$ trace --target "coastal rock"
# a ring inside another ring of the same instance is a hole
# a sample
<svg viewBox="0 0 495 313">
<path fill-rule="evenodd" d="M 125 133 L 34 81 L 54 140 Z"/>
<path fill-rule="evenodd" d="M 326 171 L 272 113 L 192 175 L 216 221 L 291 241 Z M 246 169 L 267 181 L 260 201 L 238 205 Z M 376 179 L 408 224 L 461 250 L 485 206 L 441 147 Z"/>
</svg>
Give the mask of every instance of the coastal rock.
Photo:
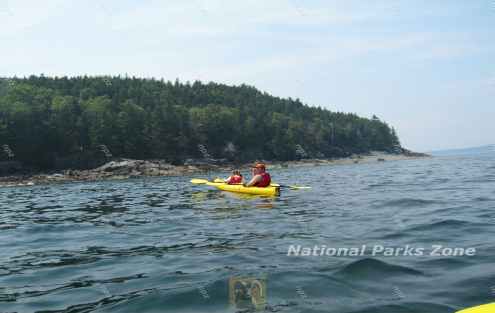
<svg viewBox="0 0 495 313">
<path fill-rule="evenodd" d="M 140 161 L 134 160 L 124 160 L 120 161 L 112 161 L 105 164 L 93 170 L 93 171 L 98 172 L 110 172 L 121 171 L 119 172 L 126 171 L 130 171 L 130 169 L 135 168 L 138 166 Z"/>
<path fill-rule="evenodd" d="M 414 152 L 403 148 L 402 150 L 402 154 L 409 157 L 430 157 L 430 155 L 424 153 Z"/>
<path fill-rule="evenodd" d="M 229 172 L 232 168 L 232 164 L 221 160 L 208 160 L 204 162 L 192 159 L 188 160 L 185 165 L 173 165 L 163 160 L 145 160 L 123 159 L 117 159 L 90 170 L 66 170 L 61 173 L 26 175 L 0 176 L 0 186 L 24 186 L 44 184 L 61 183 L 71 181 L 94 181 L 112 179 L 125 179 L 133 177 L 152 176 L 178 176 L 188 174 L 212 171 L 222 171 Z M 341 164 L 364 163 L 423 157 L 428 157 L 428 155 L 421 153 L 417 153 L 404 149 L 402 153 L 390 153 L 377 151 L 373 151 L 367 154 L 355 154 L 352 158 L 330 159 L 305 159 L 297 161 L 281 162 L 273 162 L 265 161 L 273 168 L 277 167 L 282 168 L 302 166 L 312 166 L 328 164 L 336 165 Z M 247 168 L 248 164 L 237 166 Z"/>
</svg>

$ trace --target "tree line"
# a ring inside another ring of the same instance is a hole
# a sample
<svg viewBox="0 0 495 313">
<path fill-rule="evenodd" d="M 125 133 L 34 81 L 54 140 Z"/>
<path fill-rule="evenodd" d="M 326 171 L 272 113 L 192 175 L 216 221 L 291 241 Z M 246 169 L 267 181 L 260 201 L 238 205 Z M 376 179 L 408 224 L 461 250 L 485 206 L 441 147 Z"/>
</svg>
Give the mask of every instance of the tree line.
<svg viewBox="0 0 495 313">
<path fill-rule="evenodd" d="M 393 128 L 376 117 L 369 119 L 348 113 L 334 112 L 322 108 L 305 105 L 298 99 L 275 97 L 248 85 L 232 86 L 215 83 L 169 81 L 128 77 L 46 77 L 42 75 L 23 78 L 0 78 L 0 146 L 9 148 L 11 155 L 0 150 L 0 160 L 15 159 L 31 166 L 44 169 L 91 167 L 95 161 L 104 158 L 121 157 L 141 159 L 164 159 L 178 165 L 188 158 L 220 158 L 241 162 L 258 159 L 271 160 L 289 160 L 318 157 L 323 158 L 340 157 L 372 150 L 395 151 L 400 148 L 399 140 Z"/>
</svg>

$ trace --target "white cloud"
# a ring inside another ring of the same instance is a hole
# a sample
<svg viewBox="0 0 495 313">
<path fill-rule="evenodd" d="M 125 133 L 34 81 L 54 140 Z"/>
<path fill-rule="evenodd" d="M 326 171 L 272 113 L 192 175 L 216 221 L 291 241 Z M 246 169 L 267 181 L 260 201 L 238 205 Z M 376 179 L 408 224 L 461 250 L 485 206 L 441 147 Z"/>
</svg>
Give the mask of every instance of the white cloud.
<svg viewBox="0 0 495 313">
<path fill-rule="evenodd" d="M 241 2 L 214 0 L 206 1 L 196 0 L 187 2 L 151 2 L 146 6 L 138 6 L 113 15 L 112 22 L 116 28 L 123 30 L 150 29 L 161 26 L 164 34 L 171 36 L 198 35 L 218 37 L 236 35 L 248 35 L 267 27 L 292 25 L 296 27 L 339 24 L 347 24 L 366 20 L 376 15 L 364 10 L 359 11 L 352 7 L 346 8 L 328 4 L 324 7 L 304 7 L 295 1 L 277 0 L 269 1 L 246 0 Z"/>
<path fill-rule="evenodd" d="M 34 1 L 22 0 L 10 1 L 0 0 L 0 16 L 2 23 L 2 27 L 0 27 L 0 40 L 3 37 L 17 37 L 23 32 L 34 28 L 42 23 L 50 21 L 63 13 L 65 9 L 65 4 L 63 0 Z"/>
</svg>

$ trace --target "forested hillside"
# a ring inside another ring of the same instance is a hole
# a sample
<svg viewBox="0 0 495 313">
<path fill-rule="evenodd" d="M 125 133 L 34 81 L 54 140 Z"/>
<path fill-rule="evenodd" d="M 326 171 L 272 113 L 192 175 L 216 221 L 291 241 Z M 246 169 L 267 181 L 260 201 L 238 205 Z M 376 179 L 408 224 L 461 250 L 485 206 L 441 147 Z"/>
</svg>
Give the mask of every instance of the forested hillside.
<svg viewBox="0 0 495 313">
<path fill-rule="evenodd" d="M 339 113 L 305 105 L 298 100 L 273 97 L 250 86 L 230 86 L 214 83 L 185 83 L 123 77 L 96 77 L 54 78 L 33 76 L 22 79 L 0 79 L 0 143 L 3 147 L 0 160 L 12 159 L 41 168 L 60 168 L 91 166 L 91 160 L 97 158 L 123 157 L 141 159 L 165 159 L 178 164 L 188 158 L 225 158 L 236 161 L 245 161 L 257 159 L 276 160 L 289 160 L 310 157 L 337 157 L 374 150 L 392 151 L 398 148 L 399 142 L 394 130 L 378 118 L 369 119 L 346 113 Z"/>
</svg>

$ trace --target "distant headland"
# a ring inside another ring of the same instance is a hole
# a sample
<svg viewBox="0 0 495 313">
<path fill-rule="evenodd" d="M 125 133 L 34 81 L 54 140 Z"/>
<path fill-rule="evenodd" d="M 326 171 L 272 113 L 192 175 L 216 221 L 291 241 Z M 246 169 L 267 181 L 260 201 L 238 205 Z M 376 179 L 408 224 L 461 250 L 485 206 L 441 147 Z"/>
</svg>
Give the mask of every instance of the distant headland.
<svg viewBox="0 0 495 313">
<path fill-rule="evenodd" d="M 398 155 L 415 155 L 402 147 L 395 130 L 377 117 L 366 118 L 350 113 L 335 112 L 319 107 L 305 105 L 298 99 L 275 97 L 248 85 L 232 86 L 215 83 L 168 81 L 130 77 L 86 77 L 46 77 L 42 75 L 23 78 L 0 78 L 0 175 L 30 175 L 34 173 L 52 173 L 95 169 L 113 160 L 125 159 L 140 160 L 155 160 L 171 166 L 199 166 L 203 163 L 217 165 L 244 164 L 253 160 L 265 160 L 279 162 L 349 158 L 354 155 L 366 155 L 374 151 Z"/>
</svg>

